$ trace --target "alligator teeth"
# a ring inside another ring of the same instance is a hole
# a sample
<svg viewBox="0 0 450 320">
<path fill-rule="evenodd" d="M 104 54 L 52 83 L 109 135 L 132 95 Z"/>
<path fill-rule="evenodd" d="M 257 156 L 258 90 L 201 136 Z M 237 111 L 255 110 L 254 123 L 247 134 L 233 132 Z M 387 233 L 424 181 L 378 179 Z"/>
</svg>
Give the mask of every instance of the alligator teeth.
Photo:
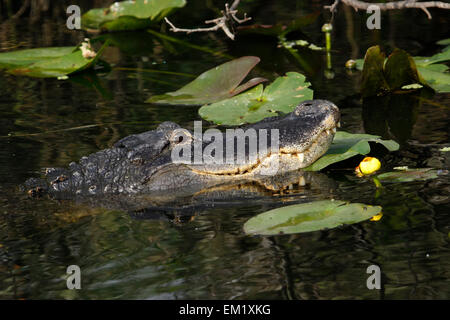
<svg viewBox="0 0 450 320">
<path fill-rule="evenodd" d="M 340 128 L 341 126 L 340 120 L 337 124 L 337 127 Z"/>
<path fill-rule="evenodd" d="M 333 133 L 336 133 L 336 129 L 335 126 L 332 130 Z"/>
<path fill-rule="evenodd" d="M 299 178 L 299 185 L 301 186 L 305 186 L 306 184 L 305 178 L 303 176 Z"/>
<path fill-rule="evenodd" d="M 304 153 L 297 153 L 297 155 L 299 162 L 303 163 L 304 161 Z"/>
</svg>

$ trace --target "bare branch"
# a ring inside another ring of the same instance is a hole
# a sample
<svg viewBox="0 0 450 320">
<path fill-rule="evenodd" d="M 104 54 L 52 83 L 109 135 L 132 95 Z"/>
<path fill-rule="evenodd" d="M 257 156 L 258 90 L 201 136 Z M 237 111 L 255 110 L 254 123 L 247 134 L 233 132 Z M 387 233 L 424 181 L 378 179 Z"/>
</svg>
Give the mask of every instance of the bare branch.
<svg viewBox="0 0 450 320">
<path fill-rule="evenodd" d="M 431 8 L 450 9 L 450 3 L 447 3 L 439 1 L 434 1 L 418 2 L 415 0 L 410 0 L 396 1 L 384 3 L 371 3 L 358 0 L 335 0 L 333 4 L 325 7 L 326 8 L 333 12 L 335 11 L 338 4 L 340 2 L 352 7 L 357 11 L 358 9 L 365 10 L 372 5 L 376 5 L 382 10 L 394 10 L 408 8 L 414 8 L 423 10 L 427 15 L 429 19 L 433 18 L 427 8 Z"/>
<path fill-rule="evenodd" d="M 240 0 L 235 0 L 230 8 L 227 2 L 225 5 L 225 11 L 222 11 L 222 16 L 218 18 L 210 20 L 205 21 L 205 24 L 215 24 L 215 26 L 207 28 L 200 28 L 192 29 L 178 28 L 173 25 L 167 18 L 164 18 L 171 28 L 170 30 L 174 32 L 185 32 L 188 34 L 195 32 L 207 32 L 216 31 L 220 29 L 231 39 L 234 40 L 235 36 L 229 28 L 228 23 L 233 24 L 233 21 L 239 24 L 241 24 L 252 19 L 245 13 L 243 19 L 240 19 L 235 15 L 239 12 L 236 9 L 239 4 Z"/>
<path fill-rule="evenodd" d="M 216 31 L 221 28 L 221 27 L 220 23 L 217 23 L 214 27 L 206 28 L 188 29 L 179 28 L 175 27 L 165 16 L 165 20 L 171 27 L 171 29 L 170 30 L 174 32 L 185 32 L 189 34 L 189 33 L 198 32 L 203 32 Z M 214 21 L 212 21 L 207 21 L 204 23 L 210 23 Z"/>
<path fill-rule="evenodd" d="M 232 5 L 231 4 L 230 10 L 236 10 L 240 2 L 240 0 L 235 0 Z"/>
<path fill-rule="evenodd" d="M 324 6 L 324 8 L 329 9 L 330 9 L 330 10 L 333 14 L 337 9 L 338 3 L 339 5 L 340 0 L 335 0 L 333 4 L 332 5 Z"/>
<path fill-rule="evenodd" d="M 244 13 L 244 18 L 242 19 L 237 18 L 235 14 L 237 13 L 237 11 L 233 12 L 230 11 L 231 15 L 231 16 L 233 19 L 235 21 L 240 24 L 241 24 L 252 19 L 251 17 L 247 17 L 247 15 L 248 14 Z"/>
<path fill-rule="evenodd" d="M 421 7 L 421 8 L 427 15 L 428 19 L 432 19 L 432 17 L 430 13 L 426 7 Z M 412 0 L 414 1 L 416 0 Z"/>
</svg>

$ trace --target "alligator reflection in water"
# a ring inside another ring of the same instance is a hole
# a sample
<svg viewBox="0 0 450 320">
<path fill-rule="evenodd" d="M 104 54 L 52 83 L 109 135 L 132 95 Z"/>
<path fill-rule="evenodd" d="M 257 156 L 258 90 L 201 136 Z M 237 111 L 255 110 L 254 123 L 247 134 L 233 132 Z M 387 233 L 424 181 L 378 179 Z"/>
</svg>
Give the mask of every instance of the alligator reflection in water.
<svg viewBox="0 0 450 320">
<path fill-rule="evenodd" d="M 189 221 L 192 217 L 214 208 L 222 208 L 238 207 L 246 204 L 251 200 L 252 204 L 263 205 L 269 209 L 288 203 L 290 204 L 309 201 L 315 197 L 322 198 L 331 196 L 336 187 L 336 182 L 324 174 L 317 172 L 309 172 L 299 170 L 266 178 L 257 182 L 251 182 L 243 183 L 239 181 L 228 183 L 197 191 L 191 188 L 181 189 L 176 193 L 165 190 L 157 191 L 148 194 L 144 193 L 132 195 L 126 194 L 113 194 L 93 195 L 88 197 L 64 192 L 47 195 L 52 199 L 58 200 L 62 206 L 75 204 L 76 207 L 102 208 L 110 210 L 117 210 L 128 212 L 132 218 L 140 219 L 171 220 L 177 222 Z M 77 214 L 80 210 L 72 210 Z"/>
<path fill-rule="evenodd" d="M 181 197 L 167 194 L 157 200 L 154 196 L 144 195 L 132 198 L 123 196 L 112 198 L 108 201 L 103 200 L 90 203 L 97 206 L 101 202 L 103 207 L 128 211 L 133 218 L 142 219 L 169 219 L 177 222 L 187 221 L 193 217 L 213 208 L 225 208 L 242 206 L 250 201 L 254 204 L 264 205 L 269 208 L 277 207 L 287 203 L 295 203 L 309 201 L 316 195 L 331 195 L 336 186 L 335 182 L 324 174 L 316 172 L 308 172 L 296 171 L 274 178 L 268 178 L 264 185 L 255 183 L 237 184 L 232 184 L 206 189 L 191 195 L 185 195 Z"/>
</svg>

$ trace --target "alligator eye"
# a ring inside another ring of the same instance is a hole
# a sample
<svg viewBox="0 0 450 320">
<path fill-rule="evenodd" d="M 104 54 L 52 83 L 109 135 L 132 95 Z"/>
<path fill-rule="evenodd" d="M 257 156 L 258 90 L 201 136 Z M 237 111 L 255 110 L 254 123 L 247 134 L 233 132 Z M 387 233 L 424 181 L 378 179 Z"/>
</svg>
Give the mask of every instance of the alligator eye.
<svg viewBox="0 0 450 320">
<path fill-rule="evenodd" d="M 172 144 L 189 143 L 192 141 L 192 135 L 188 130 L 184 129 L 177 129 L 173 131 L 169 139 L 170 143 Z"/>
</svg>

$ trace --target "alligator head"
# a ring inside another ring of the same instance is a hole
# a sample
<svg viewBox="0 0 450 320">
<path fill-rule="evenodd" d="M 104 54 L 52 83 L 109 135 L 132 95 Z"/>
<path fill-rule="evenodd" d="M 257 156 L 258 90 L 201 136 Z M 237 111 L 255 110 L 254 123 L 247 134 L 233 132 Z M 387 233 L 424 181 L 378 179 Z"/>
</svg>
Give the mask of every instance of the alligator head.
<svg viewBox="0 0 450 320">
<path fill-rule="evenodd" d="M 74 195 L 133 194 L 165 194 L 190 195 L 205 189 L 230 184 L 253 182 L 259 183 L 270 189 L 279 185 L 280 178 L 287 173 L 301 169 L 311 164 L 327 151 L 333 139 L 340 117 L 339 109 L 331 102 L 324 100 L 313 100 L 300 103 L 293 112 L 283 116 L 269 118 L 257 123 L 240 128 L 240 133 L 246 135 L 252 130 L 266 135 L 257 134 L 257 140 L 253 141 L 244 138 L 242 147 L 237 143 L 227 149 L 230 139 L 227 131 L 224 135 L 214 135 L 215 149 L 211 147 L 211 141 L 202 140 L 193 132 L 181 128 L 173 122 L 164 122 L 155 130 L 129 136 L 117 142 L 112 148 L 103 150 L 80 159 L 78 163 L 72 162 L 67 169 L 52 168 L 46 169 L 46 179 L 30 179 L 25 184 L 31 194 L 46 192 L 53 194 L 65 194 L 64 198 Z M 254 154 L 256 149 L 251 146 L 257 141 L 258 147 L 264 138 L 268 145 L 267 152 Z M 195 161 L 196 150 L 211 157 L 214 161 Z M 185 161 L 174 161 L 174 155 L 185 156 Z M 240 157 L 245 161 L 234 161 Z"/>
</svg>

